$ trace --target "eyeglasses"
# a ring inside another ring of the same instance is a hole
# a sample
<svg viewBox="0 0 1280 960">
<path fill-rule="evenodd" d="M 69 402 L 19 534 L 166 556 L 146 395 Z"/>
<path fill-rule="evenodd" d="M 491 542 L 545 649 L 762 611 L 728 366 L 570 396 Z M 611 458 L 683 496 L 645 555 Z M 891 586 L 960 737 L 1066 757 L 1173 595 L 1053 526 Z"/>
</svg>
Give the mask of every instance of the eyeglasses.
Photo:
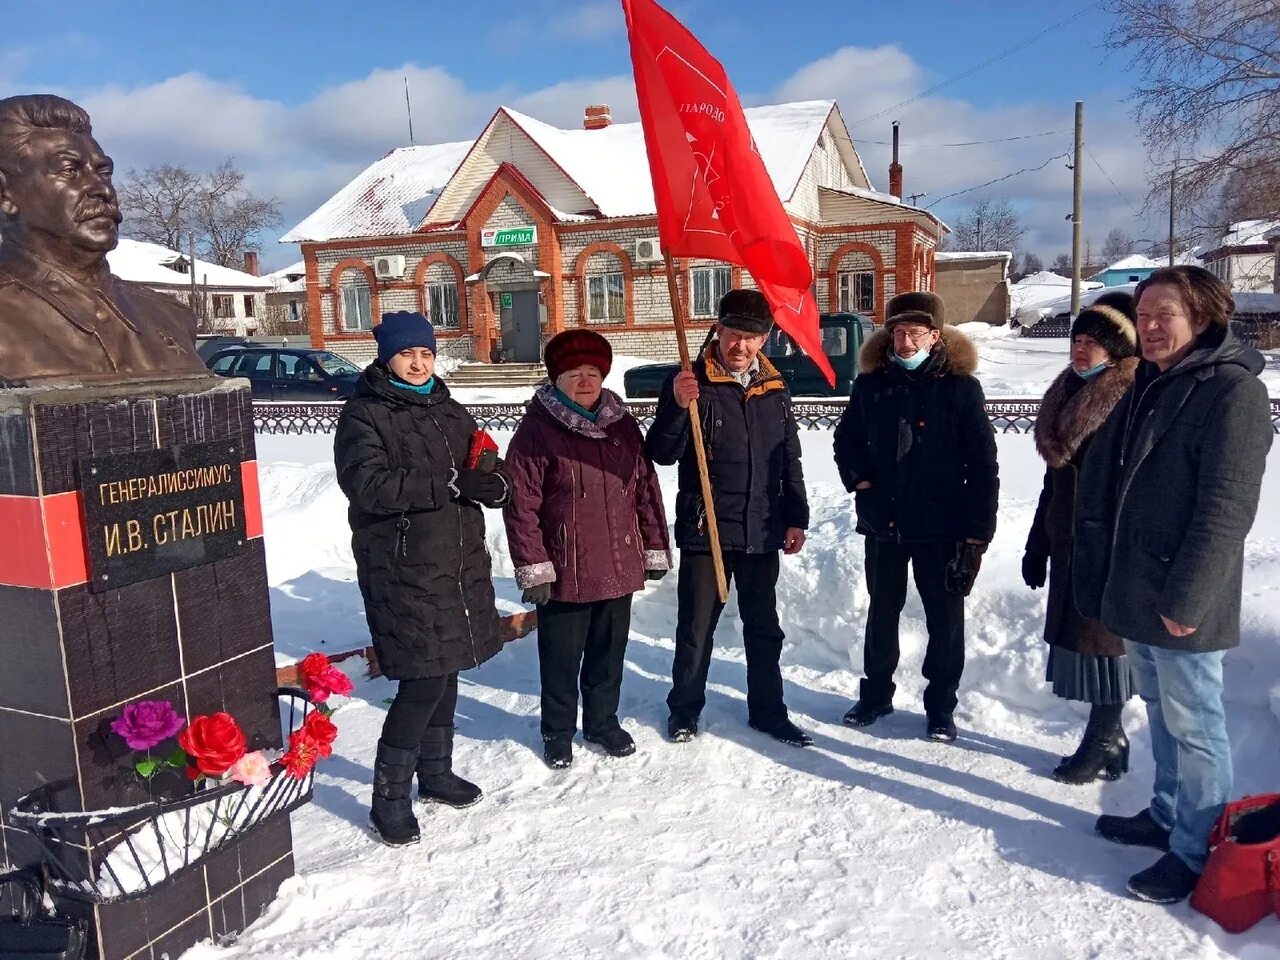
<svg viewBox="0 0 1280 960">
<path fill-rule="evenodd" d="M 934 332 L 931 328 L 918 333 L 913 333 L 903 327 L 895 327 L 892 332 L 892 336 L 896 337 L 900 334 L 907 339 L 916 344 L 918 344 L 928 339 L 930 335 Z"/>
</svg>

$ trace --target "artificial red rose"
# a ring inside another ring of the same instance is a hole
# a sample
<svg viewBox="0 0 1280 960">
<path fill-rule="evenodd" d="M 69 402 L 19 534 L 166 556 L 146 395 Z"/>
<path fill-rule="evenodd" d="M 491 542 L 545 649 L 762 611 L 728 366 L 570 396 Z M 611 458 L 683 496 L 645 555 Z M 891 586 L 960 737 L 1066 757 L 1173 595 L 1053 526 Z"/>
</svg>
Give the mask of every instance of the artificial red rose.
<svg viewBox="0 0 1280 960">
<path fill-rule="evenodd" d="M 203 775 L 220 777 L 246 754 L 246 740 L 244 734 L 232 716 L 224 712 L 218 712 L 211 715 L 196 717 L 178 736 L 179 746 L 187 753 L 193 768 Z"/>
<path fill-rule="evenodd" d="M 315 703 L 325 703 L 331 695 L 345 696 L 352 692 L 353 684 L 347 676 L 331 664 L 329 660 L 324 654 L 317 652 L 309 655 L 300 662 L 298 669 L 302 685 Z"/>
<path fill-rule="evenodd" d="M 305 778 L 313 769 L 319 757 L 319 746 L 303 727 L 291 734 L 289 749 L 280 759 L 287 776 L 300 780 Z"/>
<path fill-rule="evenodd" d="M 332 754 L 332 747 L 337 735 L 337 729 L 330 717 L 319 711 L 309 713 L 300 729 L 315 743 L 320 758 L 329 758 Z"/>
</svg>

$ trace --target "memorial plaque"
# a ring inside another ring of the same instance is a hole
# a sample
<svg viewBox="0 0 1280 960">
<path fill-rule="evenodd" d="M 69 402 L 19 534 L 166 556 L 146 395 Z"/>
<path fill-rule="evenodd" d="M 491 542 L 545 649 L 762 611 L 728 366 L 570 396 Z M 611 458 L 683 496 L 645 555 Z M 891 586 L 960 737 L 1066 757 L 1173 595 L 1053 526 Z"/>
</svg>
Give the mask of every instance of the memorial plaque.
<svg viewBox="0 0 1280 960">
<path fill-rule="evenodd" d="M 89 587 L 94 592 L 113 589 L 233 556 L 246 548 L 246 530 L 241 465 L 246 453 L 230 440 L 180 445 L 157 450 L 89 458 L 80 461 L 80 490 L 83 504 L 89 565 Z"/>
</svg>

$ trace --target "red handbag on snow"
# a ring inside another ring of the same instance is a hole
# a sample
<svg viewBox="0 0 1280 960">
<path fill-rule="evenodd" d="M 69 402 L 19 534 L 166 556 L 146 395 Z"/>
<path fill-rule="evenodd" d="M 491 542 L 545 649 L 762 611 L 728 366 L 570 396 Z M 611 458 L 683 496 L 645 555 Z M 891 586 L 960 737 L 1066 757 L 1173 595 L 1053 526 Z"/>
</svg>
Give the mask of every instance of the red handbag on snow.
<svg viewBox="0 0 1280 960">
<path fill-rule="evenodd" d="M 1191 898 L 1191 906 L 1212 919 L 1230 933 L 1239 933 L 1247 930 L 1273 912 L 1280 919 L 1280 793 L 1245 797 L 1227 805 L 1211 833 L 1209 855 L 1205 869 Z"/>
</svg>

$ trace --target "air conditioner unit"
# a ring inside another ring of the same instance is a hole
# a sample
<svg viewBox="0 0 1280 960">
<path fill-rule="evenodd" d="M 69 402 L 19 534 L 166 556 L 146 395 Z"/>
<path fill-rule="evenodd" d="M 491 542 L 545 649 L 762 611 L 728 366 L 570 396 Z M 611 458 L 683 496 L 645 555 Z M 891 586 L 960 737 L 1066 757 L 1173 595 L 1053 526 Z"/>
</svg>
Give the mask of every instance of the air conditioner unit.
<svg viewBox="0 0 1280 960">
<path fill-rule="evenodd" d="M 659 238 L 646 238 L 635 241 L 635 260 L 639 263 L 650 263 L 664 260 Z"/>
<path fill-rule="evenodd" d="M 377 256 L 374 264 L 376 277 L 381 280 L 398 280 L 403 278 L 405 271 L 405 257 L 400 255 Z"/>
</svg>

